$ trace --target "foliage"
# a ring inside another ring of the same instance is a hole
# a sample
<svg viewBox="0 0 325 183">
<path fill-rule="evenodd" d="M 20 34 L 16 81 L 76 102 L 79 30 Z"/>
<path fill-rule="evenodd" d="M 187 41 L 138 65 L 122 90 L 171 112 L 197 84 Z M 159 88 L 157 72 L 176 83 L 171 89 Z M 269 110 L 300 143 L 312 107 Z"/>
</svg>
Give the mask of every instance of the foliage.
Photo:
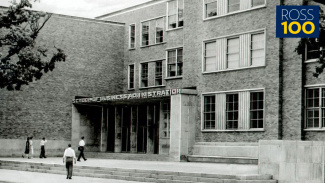
<svg viewBox="0 0 325 183">
<path fill-rule="evenodd" d="M 51 58 L 48 58 L 48 54 L 49 50 L 43 46 L 37 44 L 36 39 L 42 29 L 50 18 L 52 14 L 41 12 L 37 12 L 25 9 L 26 8 L 32 8 L 31 0 L 20 0 L 19 4 L 14 1 L 5 13 L 0 11 L 0 49 L 3 53 L 0 52 L 0 88 L 6 88 L 9 90 L 20 90 L 22 85 L 27 85 L 35 80 L 40 80 L 43 74 L 53 70 L 56 62 L 64 62 L 66 58 L 64 51 L 54 46 L 54 48 L 50 50 L 53 54 Z"/>
</svg>

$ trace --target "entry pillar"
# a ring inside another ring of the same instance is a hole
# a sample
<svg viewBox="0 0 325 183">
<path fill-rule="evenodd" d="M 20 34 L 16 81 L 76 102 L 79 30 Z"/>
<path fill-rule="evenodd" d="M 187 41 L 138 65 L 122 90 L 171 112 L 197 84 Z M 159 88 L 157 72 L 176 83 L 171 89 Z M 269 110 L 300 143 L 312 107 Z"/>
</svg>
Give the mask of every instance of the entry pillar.
<svg viewBox="0 0 325 183">
<path fill-rule="evenodd" d="M 107 149 L 107 141 L 108 133 L 107 135 L 108 131 L 108 122 L 107 115 L 108 117 L 107 107 L 102 107 L 101 130 L 101 136 L 100 145 L 101 143 L 100 150 L 101 152 L 105 152 Z"/>
<path fill-rule="evenodd" d="M 71 133 L 72 133 L 71 136 L 71 144 L 73 145 L 77 145 L 78 144 L 81 137 L 80 136 L 80 118 L 81 120 L 80 113 L 78 111 L 77 107 L 74 105 L 72 105 L 72 123 L 71 130 L 72 128 Z M 72 146 L 74 147 L 76 146 Z"/>
<path fill-rule="evenodd" d="M 196 91 L 190 90 L 185 90 L 180 94 L 171 96 L 171 108 L 170 131 L 170 148 L 169 155 L 172 161 L 179 161 L 184 160 L 187 155 L 192 151 L 195 141 L 195 133 L 196 111 L 197 113 L 196 106 L 197 102 Z"/>
</svg>

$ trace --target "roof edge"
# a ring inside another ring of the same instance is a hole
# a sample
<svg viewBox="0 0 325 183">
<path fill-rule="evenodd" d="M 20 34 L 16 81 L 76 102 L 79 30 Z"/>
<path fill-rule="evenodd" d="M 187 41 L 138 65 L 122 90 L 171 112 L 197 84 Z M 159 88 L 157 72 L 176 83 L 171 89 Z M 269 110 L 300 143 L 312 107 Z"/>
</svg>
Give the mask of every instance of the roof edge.
<svg viewBox="0 0 325 183">
<path fill-rule="evenodd" d="M 136 5 L 129 7 L 119 10 L 115 11 L 102 15 L 95 17 L 95 19 L 100 19 L 106 17 L 115 15 L 121 13 L 132 10 L 133 9 L 139 8 L 153 4 L 165 2 L 169 1 L 171 0 L 153 0 L 146 2 Z"/>
<path fill-rule="evenodd" d="M 112 24 L 121 25 L 125 25 L 125 23 L 120 22 L 116 22 L 112 21 L 102 20 L 91 18 L 80 17 L 76 16 L 60 14 L 48 12 L 45 13 L 48 13 L 53 14 L 55 16 L 65 18 L 78 20 L 82 21 L 86 21 L 98 23 Z M 9 8 L 10 7 L 0 6 L 0 10 L 5 10 Z M 29 11 L 33 11 L 37 12 L 36 10 L 31 10 Z"/>
</svg>

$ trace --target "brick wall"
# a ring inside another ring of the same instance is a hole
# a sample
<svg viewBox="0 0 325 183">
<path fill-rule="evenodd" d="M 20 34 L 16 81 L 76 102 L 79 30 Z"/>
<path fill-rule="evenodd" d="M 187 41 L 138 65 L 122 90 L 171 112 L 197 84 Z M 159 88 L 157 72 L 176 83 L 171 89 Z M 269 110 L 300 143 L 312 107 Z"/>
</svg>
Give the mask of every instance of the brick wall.
<svg viewBox="0 0 325 183">
<path fill-rule="evenodd" d="M 0 89 L 0 138 L 5 139 L 24 139 L 28 136 L 34 136 L 35 140 L 45 137 L 51 140 L 71 140 L 72 100 L 75 96 L 100 96 L 121 93 L 122 88 L 120 81 L 122 77 L 123 57 L 123 33 L 124 25 L 120 23 L 107 22 L 67 16 L 53 15 L 41 32 L 38 38 L 39 43 L 51 49 L 55 46 L 63 49 L 68 57 L 65 63 L 58 63 L 54 71 L 44 75 L 42 79 L 22 88 L 22 91 L 7 91 L 4 89 Z"/>
</svg>

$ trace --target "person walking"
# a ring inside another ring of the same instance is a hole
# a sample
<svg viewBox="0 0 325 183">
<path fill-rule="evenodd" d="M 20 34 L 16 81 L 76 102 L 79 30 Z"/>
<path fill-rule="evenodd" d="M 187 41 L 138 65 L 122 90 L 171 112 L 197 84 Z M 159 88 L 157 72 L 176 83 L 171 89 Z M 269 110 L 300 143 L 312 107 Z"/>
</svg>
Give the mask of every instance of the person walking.
<svg viewBox="0 0 325 183">
<path fill-rule="evenodd" d="M 78 155 L 78 160 L 76 161 L 80 161 L 81 156 L 84 160 L 85 162 L 87 160 L 84 155 L 84 148 L 85 144 L 84 137 L 81 137 L 81 141 L 80 139 L 78 150 L 80 151 L 79 157 Z"/>
<path fill-rule="evenodd" d="M 29 142 L 29 138 L 28 136 L 25 144 L 25 150 L 23 154 L 22 155 L 23 159 L 25 156 L 30 157 L 28 156 L 29 154 L 29 146 L 30 148 Z"/>
<path fill-rule="evenodd" d="M 41 149 L 40 158 L 47 158 L 45 155 L 45 143 L 47 143 L 47 139 L 46 141 L 44 137 L 43 137 L 40 143 Z"/>
<path fill-rule="evenodd" d="M 66 149 L 65 150 L 63 158 L 63 165 L 65 162 L 67 173 L 67 178 L 65 179 L 72 179 L 73 167 L 73 161 L 76 165 L 76 158 L 75 151 L 71 148 L 71 144 L 68 144 L 68 148 Z"/>
<path fill-rule="evenodd" d="M 33 147 L 33 140 L 32 142 L 33 137 L 30 137 L 29 140 L 29 155 L 28 159 L 32 159 L 33 157 L 33 152 L 34 154 Z"/>
</svg>

